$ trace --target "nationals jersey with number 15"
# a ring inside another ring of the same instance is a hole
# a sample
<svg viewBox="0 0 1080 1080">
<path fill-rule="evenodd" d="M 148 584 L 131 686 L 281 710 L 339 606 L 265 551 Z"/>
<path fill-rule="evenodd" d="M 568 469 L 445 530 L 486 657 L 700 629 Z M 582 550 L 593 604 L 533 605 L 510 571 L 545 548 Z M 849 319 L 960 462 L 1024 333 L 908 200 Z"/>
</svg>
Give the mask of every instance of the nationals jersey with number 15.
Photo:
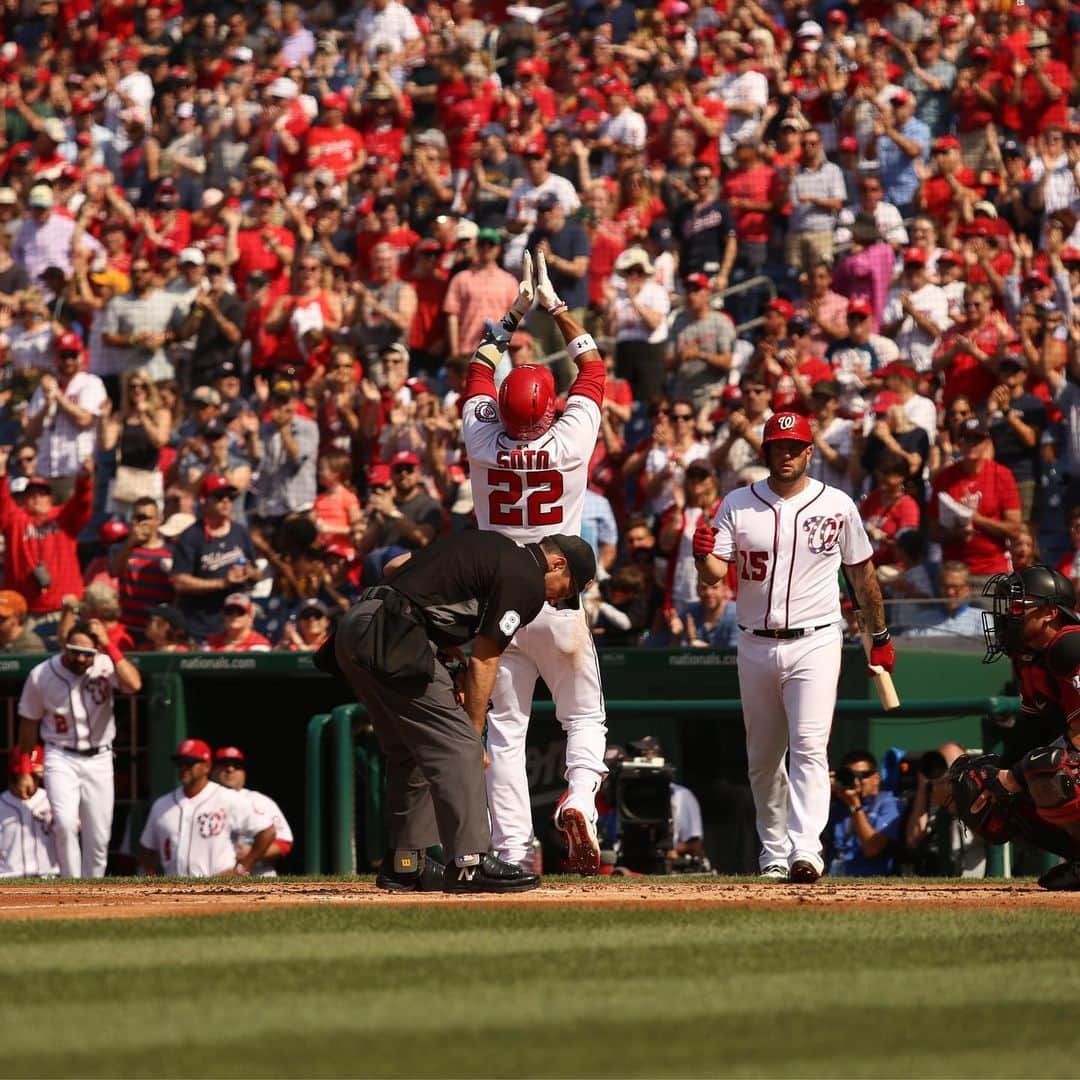
<svg viewBox="0 0 1080 1080">
<path fill-rule="evenodd" d="M 595 447 L 600 424 L 606 374 L 602 360 L 584 362 L 571 388 L 563 414 L 544 434 L 528 442 L 510 438 L 500 422 L 494 373 L 487 365 L 471 363 L 466 386 L 463 414 L 463 434 L 470 465 L 470 476 L 478 528 L 497 531 L 521 544 L 536 542 L 555 532 L 579 536 L 588 478 L 588 463 Z"/>
</svg>

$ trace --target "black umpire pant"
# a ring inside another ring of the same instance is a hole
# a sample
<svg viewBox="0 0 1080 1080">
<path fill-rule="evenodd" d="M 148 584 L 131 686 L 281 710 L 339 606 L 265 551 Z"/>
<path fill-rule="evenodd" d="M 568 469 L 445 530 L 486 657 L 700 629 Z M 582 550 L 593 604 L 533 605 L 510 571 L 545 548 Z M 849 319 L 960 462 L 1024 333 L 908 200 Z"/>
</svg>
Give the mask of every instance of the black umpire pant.
<svg viewBox="0 0 1080 1080">
<path fill-rule="evenodd" d="M 436 659 L 432 681 L 390 679 L 360 666 L 352 659 L 348 613 L 336 633 L 335 653 L 340 669 L 359 700 L 365 705 L 388 766 L 385 798 L 386 820 L 391 846 L 397 850 L 422 850 L 441 842 L 446 859 L 490 851 L 491 839 L 483 767 L 483 743 L 456 696 L 450 673 Z"/>
</svg>

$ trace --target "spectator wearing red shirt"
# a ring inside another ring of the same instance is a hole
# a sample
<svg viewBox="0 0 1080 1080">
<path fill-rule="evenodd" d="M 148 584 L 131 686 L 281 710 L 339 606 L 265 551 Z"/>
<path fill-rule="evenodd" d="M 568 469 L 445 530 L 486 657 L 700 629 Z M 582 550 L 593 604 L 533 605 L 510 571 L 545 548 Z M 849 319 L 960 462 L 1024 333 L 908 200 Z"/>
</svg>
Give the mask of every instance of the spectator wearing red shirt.
<svg viewBox="0 0 1080 1080">
<path fill-rule="evenodd" d="M 687 88 L 680 101 L 669 101 L 673 109 L 671 124 L 672 129 L 688 130 L 695 138 L 695 156 L 697 160 L 708 164 L 719 171 L 719 136 L 723 131 L 728 119 L 728 109 L 721 100 L 709 95 L 710 83 L 705 73 L 699 66 L 692 66 L 686 76 Z"/>
<path fill-rule="evenodd" d="M 733 213 L 736 233 L 739 243 L 739 250 L 736 266 L 746 278 L 758 274 L 766 263 L 773 214 L 779 195 L 775 170 L 762 162 L 756 144 L 741 144 L 736 147 L 736 167 L 726 175 L 722 185 L 722 196 Z"/>
<path fill-rule="evenodd" d="M 10 494 L 7 467 L 10 446 L 0 449 L 0 528 L 4 541 L 4 586 L 24 596 L 30 615 L 39 617 L 60 611 L 63 596 L 81 597 L 84 587 L 76 546 L 78 536 L 91 517 L 94 473 L 92 456 L 79 469 L 72 498 L 59 506 L 54 506 L 49 482 L 41 477 L 29 477 L 21 505 L 16 503 Z"/>
<path fill-rule="evenodd" d="M 412 103 L 408 97 L 396 91 L 395 86 L 381 78 L 368 92 L 357 126 L 362 138 L 367 155 L 397 166 L 402 161 L 404 140 L 413 115 Z"/>
<path fill-rule="evenodd" d="M 259 124 L 251 136 L 252 153 L 265 156 L 277 163 L 283 183 L 289 188 L 294 174 L 304 166 L 305 139 L 310 126 L 310 122 L 302 104 L 298 99 L 299 89 L 292 79 L 282 76 L 272 80 L 267 89 Z"/>
<path fill-rule="evenodd" d="M 254 220 L 251 226 L 243 229 L 239 228 L 241 216 L 238 208 L 230 208 L 224 215 L 228 229 L 225 254 L 240 296 L 247 297 L 247 278 L 253 271 L 260 270 L 267 274 L 271 293 L 275 298 L 286 293 L 289 287 L 289 275 L 295 252 L 296 240 L 291 231 L 273 222 L 278 203 L 278 194 L 274 188 L 266 186 L 256 189 L 254 201 Z"/>
<path fill-rule="evenodd" d="M 960 459 L 954 464 L 946 466 L 935 476 L 929 509 L 930 535 L 942 545 L 943 559 L 964 562 L 973 576 L 972 585 L 978 592 L 989 575 L 1009 571 L 1007 544 L 1022 529 L 1020 501 L 1016 483 L 1010 471 L 989 457 L 990 443 L 988 432 L 977 417 L 971 417 L 959 426 Z"/>
<path fill-rule="evenodd" d="M 246 593 L 234 593 L 226 597 L 224 607 L 224 632 L 210 635 L 206 641 L 206 646 L 209 651 L 265 652 L 271 651 L 271 641 L 254 629 L 255 606 L 251 596 Z"/>
<path fill-rule="evenodd" d="M 321 123 L 312 127 L 306 134 L 304 142 L 307 168 L 310 172 L 317 169 L 326 169 L 333 173 L 335 182 L 344 182 L 353 170 L 362 164 L 366 154 L 364 137 L 356 129 L 345 123 L 345 116 L 350 102 L 344 93 L 331 93 L 322 98 L 320 117 Z"/>
<path fill-rule="evenodd" d="M 371 275 L 371 254 L 377 246 L 384 243 L 390 245 L 396 253 L 400 264 L 405 255 L 421 240 L 419 234 L 400 220 L 400 210 L 393 194 L 384 194 L 375 199 L 374 210 L 378 225 L 374 231 L 368 228 L 357 234 L 355 250 L 355 262 L 357 273 L 365 279 Z"/>
<path fill-rule="evenodd" d="M 614 200 L 611 191 L 603 180 L 595 180 L 589 186 L 584 196 L 585 208 L 583 220 L 591 251 L 588 275 L 588 298 L 590 308 L 596 311 L 602 310 L 605 304 L 605 289 L 614 270 L 615 261 L 627 246 L 625 227 L 613 217 Z"/>
<path fill-rule="evenodd" d="M 447 139 L 455 191 L 459 191 L 464 183 L 472 163 L 471 151 L 480 131 L 493 120 L 496 106 L 496 99 L 489 84 L 488 74 L 483 65 L 477 61 L 471 61 L 462 69 L 468 92 L 463 96 L 443 105 L 440 112 L 442 127 Z"/>
<path fill-rule="evenodd" d="M 1001 110 L 1001 121 L 1009 129 L 1025 140 L 1033 138 L 1050 126 L 1064 126 L 1068 121 L 1067 111 L 1072 82 L 1072 76 L 1067 66 L 1052 57 L 1050 38 L 1043 29 L 1032 30 L 1027 46 L 1029 59 L 1014 58 L 1010 73 L 1005 76 L 1002 83 L 1003 99 Z"/>
<path fill-rule="evenodd" d="M 933 360 L 933 371 L 946 373 L 943 395 L 946 408 L 958 396 L 966 396 L 975 408 L 983 406 L 997 383 L 996 360 L 1002 345 L 1012 337 L 1011 331 L 993 311 L 991 289 L 984 282 L 968 286 L 965 296 L 965 319 L 947 330 L 938 347 Z"/>
<path fill-rule="evenodd" d="M 902 557 L 893 542 L 900 530 L 920 527 L 921 515 L 918 503 L 904 490 L 909 474 L 908 462 L 901 455 L 889 452 L 881 456 L 875 471 L 877 485 L 860 501 L 859 512 L 874 548 L 874 562 L 876 566 L 898 564 Z"/>
<path fill-rule="evenodd" d="M 956 127 L 964 165 L 972 170 L 978 179 L 982 179 L 984 171 L 996 172 L 997 164 L 988 136 L 989 126 L 994 123 L 998 110 L 1002 75 L 990 66 L 991 51 L 983 45 L 976 45 L 968 54 L 971 66 L 959 68 L 951 99 L 951 105 L 956 114 Z"/>
<path fill-rule="evenodd" d="M 974 172 L 962 163 L 960 142 L 955 135 L 944 135 L 935 140 L 932 147 L 932 168 L 923 181 L 915 204 L 935 219 L 947 245 L 962 216 L 965 205 L 971 206 L 980 197 Z"/>
<path fill-rule="evenodd" d="M 547 64 L 536 58 L 526 58 L 518 62 L 516 69 L 518 95 L 523 98 L 531 98 L 535 103 L 546 125 L 550 125 L 557 119 L 558 107 L 554 92 L 545 83 Z"/>
<path fill-rule="evenodd" d="M 417 244 L 411 272 L 407 278 L 416 292 L 417 308 L 411 326 L 408 345 L 413 363 L 417 371 L 434 374 L 441 365 L 446 352 L 447 340 L 446 320 L 443 305 L 448 287 L 448 276 L 439 266 L 438 259 L 443 250 L 437 240 L 426 239 Z"/>
</svg>

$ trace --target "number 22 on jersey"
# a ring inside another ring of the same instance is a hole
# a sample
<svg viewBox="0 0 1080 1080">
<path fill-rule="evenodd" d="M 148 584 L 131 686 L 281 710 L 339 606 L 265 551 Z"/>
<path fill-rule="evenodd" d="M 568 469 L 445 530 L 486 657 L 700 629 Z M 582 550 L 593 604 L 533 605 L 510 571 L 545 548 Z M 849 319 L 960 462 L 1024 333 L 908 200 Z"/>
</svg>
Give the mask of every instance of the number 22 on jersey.
<svg viewBox="0 0 1080 1080">
<path fill-rule="evenodd" d="M 487 478 L 489 486 L 489 513 L 491 526 L 511 527 L 560 525 L 563 521 L 563 509 L 560 501 L 564 492 L 562 473 L 554 469 L 520 472 L 507 469 L 487 469 Z"/>
</svg>

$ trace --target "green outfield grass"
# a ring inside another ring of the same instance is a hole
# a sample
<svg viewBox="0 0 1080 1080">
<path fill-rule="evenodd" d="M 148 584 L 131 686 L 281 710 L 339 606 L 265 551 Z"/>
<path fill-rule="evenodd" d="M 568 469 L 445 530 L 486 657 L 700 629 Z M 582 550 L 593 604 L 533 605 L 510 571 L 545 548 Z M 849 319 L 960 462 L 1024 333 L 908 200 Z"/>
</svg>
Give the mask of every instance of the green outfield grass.
<svg viewBox="0 0 1080 1080">
<path fill-rule="evenodd" d="M 1069 911 L 949 909 L 905 911 L 805 910 L 516 909 L 477 907 L 318 908 L 154 920 L 4 922 L 5 967 L 3 1076 L 795 1076 L 864 1077 L 1077 1075 L 1073 1004 L 1080 996 L 1076 916 Z"/>
</svg>

